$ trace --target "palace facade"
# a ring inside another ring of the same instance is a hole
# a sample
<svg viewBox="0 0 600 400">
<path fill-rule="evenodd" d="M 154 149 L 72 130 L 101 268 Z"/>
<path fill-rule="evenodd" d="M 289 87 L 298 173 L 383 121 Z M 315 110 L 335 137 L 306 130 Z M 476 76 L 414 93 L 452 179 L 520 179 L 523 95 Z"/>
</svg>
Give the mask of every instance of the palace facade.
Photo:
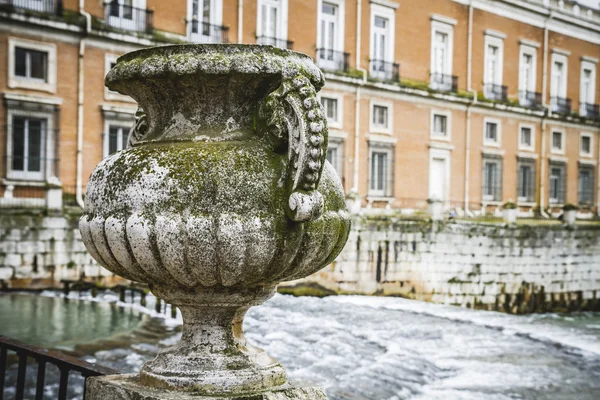
<svg viewBox="0 0 600 400">
<path fill-rule="evenodd" d="M 598 63 L 600 59 L 600 11 L 570 1 L 550 0 L 111 0 L 0 0 L 0 154 L 0 205 L 61 206 L 54 195 L 63 191 L 63 199 L 81 204 L 88 175 L 102 158 L 123 148 L 136 111 L 135 101 L 104 88 L 104 77 L 119 55 L 142 47 L 178 43 L 258 43 L 296 50 L 312 56 L 325 73 L 327 83 L 319 95 L 329 120 L 330 138 L 328 158 L 340 175 L 347 193 L 366 209 L 384 208 L 411 211 L 426 209 L 430 200 L 440 200 L 447 209 L 476 214 L 494 209 L 509 201 L 517 203 L 522 213 L 557 210 L 566 203 L 577 204 L 591 215 L 600 208 L 599 137 L 600 125 Z"/>
</svg>

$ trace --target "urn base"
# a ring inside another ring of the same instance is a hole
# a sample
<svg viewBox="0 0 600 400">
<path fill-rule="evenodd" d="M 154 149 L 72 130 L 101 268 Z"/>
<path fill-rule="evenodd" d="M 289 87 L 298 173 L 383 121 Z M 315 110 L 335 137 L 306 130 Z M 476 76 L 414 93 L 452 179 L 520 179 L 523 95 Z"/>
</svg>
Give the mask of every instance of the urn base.
<svg viewBox="0 0 600 400">
<path fill-rule="evenodd" d="M 310 387 L 295 387 L 286 385 L 266 391 L 234 394 L 213 397 L 189 392 L 184 392 L 153 388 L 141 385 L 138 376 L 133 374 L 91 377 L 86 380 L 86 391 L 85 396 L 86 400 L 289 400 L 327 400 L 327 397 L 322 389 Z"/>
</svg>

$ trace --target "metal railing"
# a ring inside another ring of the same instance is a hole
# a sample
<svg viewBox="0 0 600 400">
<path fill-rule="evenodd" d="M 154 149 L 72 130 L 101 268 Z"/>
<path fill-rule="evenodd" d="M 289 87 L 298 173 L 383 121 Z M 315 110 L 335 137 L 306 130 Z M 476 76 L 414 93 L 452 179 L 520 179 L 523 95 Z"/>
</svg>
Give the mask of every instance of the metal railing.
<svg viewBox="0 0 600 400">
<path fill-rule="evenodd" d="M 153 11 L 148 9 L 133 7 L 119 3 L 118 0 L 114 0 L 105 4 L 105 23 L 109 26 L 120 29 L 132 31 L 145 32 L 151 32 L 153 29 Z"/>
<path fill-rule="evenodd" d="M 0 7 L 5 5 L 17 10 L 21 10 L 32 11 L 43 13 L 52 14 L 60 16 L 63 14 L 63 0 L 2 0 L 0 3 Z"/>
<path fill-rule="evenodd" d="M 347 72 L 349 71 L 349 53 L 328 49 L 322 48 L 316 49 L 316 60 L 317 64 L 320 68 L 325 70 Z"/>
<path fill-rule="evenodd" d="M 26 379 L 28 359 L 32 359 L 36 361 L 37 365 L 37 376 L 35 380 L 35 400 L 42 400 L 44 397 L 44 393 L 47 364 L 51 364 L 57 367 L 60 372 L 59 386 L 57 400 L 66 400 L 69 383 L 69 372 L 79 373 L 84 378 L 94 376 L 98 376 L 118 374 L 118 371 L 84 361 L 74 357 L 59 352 L 32 346 L 4 336 L 0 336 L 0 399 L 2 399 L 4 391 L 6 373 L 8 365 L 8 352 L 15 352 L 18 359 L 18 369 L 16 381 L 16 391 L 15 400 L 23 400 L 25 396 Z M 85 393 L 85 382 L 83 392 Z"/>
<path fill-rule="evenodd" d="M 550 107 L 552 112 L 559 114 L 570 114 L 572 108 L 571 106 L 572 102 L 570 98 L 555 97 L 551 97 L 550 102 Z"/>
<path fill-rule="evenodd" d="M 584 103 L 580 103 L 580 115 L 591 119 L 598 119 L 600 116 L 600 107 L 598 104 Z"/>
<path fill-rule="evenodd" d="M 490 100 L 503 102 L 507 102 L 507 86 L 498 84 L 490 83 L 484 83 L 484 97 Z"/>
<path fill-rule="evenodd" d="M 370 61 L 370 74 L 371 78 L 390 81 L 398 82 L 400 79 L 400 65 L 397 63 L 390 62 L 383 60 L 379 60 L 375 59 Z"/>
<path fill-rule="evenodd" d="M 434 72 L 430 74 L 430 89 L 436 90 L 456 93 L 458 90 L 458 77 L 446 74 Z"/>
<path fill-rule="evenodd" d="M 287 49 L 293 49 L 293 41 L 267 36 L 257 36 L 256 38 L 257 44 L 265 45 L 269 45 L 280 48 Z"/>
<path fill-rule="evenodd" d="M 228 27 L 220 25 L 216 25 L 201 21 L 196 20 L 188 21 L 189 26 L 188 28 L 190 41 L 196 43 L 212 43 L 216 44 L 221 43 L 228 43 L 229 41 L 228 35 L 229 31 Z"/>
<path fill-rule="evenodd" d="M 537 109 L 542 107 L 542 97 L 541 93 L 537 92 L 533 92 L 525 90 L 521 90 L 519 93 L 519 104 L 524 107 L 530 108 Z"/>
</svg>

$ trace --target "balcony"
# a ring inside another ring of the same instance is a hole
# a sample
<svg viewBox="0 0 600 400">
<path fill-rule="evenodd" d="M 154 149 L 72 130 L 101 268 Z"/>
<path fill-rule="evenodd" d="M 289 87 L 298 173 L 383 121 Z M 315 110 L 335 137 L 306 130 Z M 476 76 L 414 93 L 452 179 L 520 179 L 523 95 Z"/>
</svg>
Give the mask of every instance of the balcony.
<svg viewBox="0 0 600 400">
<path fill-rule="evenodd" d="M 572 108 L 571 107 L 571 99 L 567 98 L 557 97 L 551 97 L 550 102 L 550 108 L 552 112 L 559 114 L 567 115 L 571 113 Z"/>
<path fill-rule="evenodd" d="M 519 93 L 519 104 L 524 107 L 535 109 L 539 109 L 542 108 L 542 98 L 541 93 L 528 91 L 526 90 L 520 90 Z"/>
<path fill-rule="evenodd" d="M 458 89 L 458 77 L 456 76 L 449 75 L 435 72 L 430 74 L 430 88 L 434 90 L 456 93 Z"/>
<path fill-rule="evenodd" d="M 0 0 L 0 6 L 6 6 L 10 9 L 26 11 L 31 11 L 60 16 L 62 16 L 63 12 L 63 0 Z"/>
<path fill-rule="evenodd" d="M 343 72 L 349 72 L 349 58 L 350 54 L 345 52 L 337 51 L 329 49 L 319 48 L 316 52 L 316 60 L 317 64 L 321 69 L 325 70 Z"/>
<path fill-rule="evenodd" d="M 229 42 L 228 36 L 229 28 L 224 26 L 212 24 L 203 21 L 194 20 L 188 21 L 189 27 L 189 40 L 194 43 L 207 43 L 216 44 Z"/>
<path fill-rule="evenodd" d="M 580 103 L 580 116 L 589 118 L 590 119 L 598 119 L 600 116 L 600 107 L 598 104 L 584 103 Z"/>
<path fill-rule="evenodd" d="M 484 96 L 486 99 L 494 101 L 507 102 L 507 86 L 496 84 L 488 83 L 484 83 Z"/>
<path fill-rule="evenodd" d="M 399 82 L 400 78 L 400 68 L 399 64 L 382 60 L 370 60 L 370 77 L 376 79 L 382 80 L 389 81 Z"/>
<path fill-rule="evenodd" d="M 144 32 L 150 33 L 153 29 L 153 11 L 121 4 L 116 0 L 114 0 L 108 3 L 105 3 L 105 23 L 109 26 L 115 28 L 129 31 Z"/>
<path fill-rule="evenodd" d="M 265 45 L 269 45 L 280 48 L 292 50 L 293 48 L 293 44 L 294 42 L 289 40 L 281 39 L 275 37 L 263 36 L 257 36 L 256 38 L 257 44 Z"/>
</svg>

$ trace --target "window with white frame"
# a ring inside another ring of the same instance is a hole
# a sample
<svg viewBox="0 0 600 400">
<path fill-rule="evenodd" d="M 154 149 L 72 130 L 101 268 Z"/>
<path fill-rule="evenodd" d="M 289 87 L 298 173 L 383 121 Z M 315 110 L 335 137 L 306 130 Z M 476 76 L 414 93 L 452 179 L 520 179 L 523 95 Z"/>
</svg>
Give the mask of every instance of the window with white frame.
<svg viewBox="0 0 600 400">
<path fill-rule="evenodd" d="M 500 87 L 503 81 L 503 64 L 504 42 L 505 35 L 498 32 L 487 30 L 484 43 L 485 45 L 484 62 L 485 60 L 484 73 L 484 93 L 487 98 L 495 98 L 502 95 Z"/>
<path fill-rule="evenodd" d="M 134 114 L 104 110 L 104 122 L 103 155 L 105 157 L 122 150 L 127 147 L 129 132 L 135 121 Z"/>
<path fill-rule="evenodd" d="M 537 60 L 537 49 L 534 47 L 525 45 L 521 45 L 520 48 L 519 73 L 519 101 L 522 106 L 531 106 L 536 105 L 536 96 L 535 98 L 536 86 Z"/>
<path fill-rule="evenodd" d="M 525 203 L 530 203 L 535 202 L 536 192 L 535 187 L 536 173 L 535 171 L 536 163 L 535 159 L 523 158 L 518 158 L 518 183 L 517 192 L 518 202 Z"/>
<path fill-rule="evenodd" d="M 114 0 L 110 2 L 106 2 L 106 23 L 111 26 L 121 29 L 137 31 L 145 31 L 148 27 L 147 20 L 146 0 Z"/>
<path fill-rule="evenodd" d="M 494 146 L 496 147 L 500 145 L 500 138 L 501 132 L 500 125 L 500 121 L 496 120 L 486 119 L 484 121 L 484 138 L 483 143 L 487 146 Z"/>
<path fill-rule="evenodd" d="M 385 103 L 373 102 L 371 106 L 371 131 L 374 132 L 387 133 L 391 133 L 391 104 Z"/>
<path fill-rule="evenodd" d="M 341 100 L 339 97 L 330 95 L 329 94 L 321 95 L 320 100 L 326 117 L 328 121 L 328 126 L 334 128 L 341 128 L 342 115 L 341 110 Z"/>
<path fill-rule="evenodd" d="M 9 88 L 21 88 L 51 92 L 56 92 L 56 45 L 50 43 L 38 42 L 17 38 L 10 37 L 9 40 L 8 66 L 9 76 L 9 80 L 8 84 Z"/>
<path fill-rule="evenodd" d="M 580 156 L 585 157 L 591 157 L 593 152 L 592 150 L 593 148 L 593 143 L 592 145 L 593 138 L 592 134 L 588 133 L 582 133 L 580 136 Z"/>
<path fill-rule="evenodd" d="M 7 108 L 6 113 L 7 118 L 6 145 L 6 178 L 11 180 L 34 181 L 45 181 L 56 174 L 55 168 L 56 164 L 54 140 L 54 117 L 56 110 L 54 105 L 20 101 L 5 99 Z"/>
<path fill-rule="evenodd" d="M 317 42 L 318 46 L 317 53 L 317 61 L 320 67 L 332 70 L 344 70 L 346 61 L 343 54 L 344 46 L 344 12 L 345 0 L 319 0 L 320 3 L 318 16 L 317 35 Z"/>
<path fill-rule="evenodd" d="M 549 204 L 564 204 L 565 200 L 566 184 L 566 164 L 559 162 L 551 162 L 550 165 L 549 188 Z"/>
<path fill-rule="evenodd" d="M 381 79 L 392 79 L 394 73 L 393 69 L 394 51 L 395 17 L 394 9 L 371 3 L 371 41 L 370 45 L 371 67 L 371 75 L 376 78 Z"/>
<path fill-rule="evenodd" d="M 565 150 L 564 132 L 555 130 L 551 132 L 551 150 L 553 153 L 564 154 Z"/>
<path fill-rule="evenodd" d="M 581 62 L 580 91 L 580 114 L 583 116 L 594 115 L 595 111 L 594 109 L 596 86 L 596 64 L 585 60 Z"/>
<path fill-rule="evenodd" d="M 533 125 L 528 125 L 522 124 L 519 128 L 519 139 L 518 146 L 519 150 L 534 150 L 535 146 L 535 134 Z"/>
<path fill-rule="evenodd" d="M 104 86 L 104 100 L 115 101 L 134 102 L 134 100 L 130 97 L 111 90 Z M 105 75 L 117 64 L 118 55 L 114 54 L 107 53 L 105 56 Z"/>
<path fill-rule="evenodd" d="M 392 196 L 393 176 L 393 146 L 388 146 L 385 144 L 371 144 L 370 147 L 369 157 L 370 161 L 369 186 L 369 195 L 376 197 L 388 197 Z"/>
<path fill-rule="evenodd" d="M 330 137 L 328 146 L 327 155 L 327 159 L 331 164 L 337 173 L 340 179 L 344 184 L 343 167 L 343 140 L 340 138 Z"/>
<path fill-rule="evenodd" d="M 551 77 L 551 83 L 550 88 L 551 98 L 553 102 L 557 103 L 556 99 L 560 98 L 562 99 L 566 98 L 567 90 L 567 56 L 563 54 L 555 53 L 552 54 Z"/>
<path fill-rule="evenodd" d="M 493 155 L 483 154 L 483 168 L 482 197 L 484 201 L 502 201 L 502 157 Z"/>
<path fill-rule="evenodd" d="M 287 48 L 287 0 L 259 0 L 258 4 L 257 43 L 265 45 L 271 45 L 283 48 Z"/>
<path fill-rule="evenodd" d="M 434 139 L 446 139 L 446 140 L 450 138 L 450 123 L 451 113 L 447 112 L 437 111 L 432 111 L 431 124 L 431 138 Z"/>
<path fill-rule="evenodd" d="M 578 183 L 578 201 L 580 205 L 592 205 L 594 201 L 594 167 L 589 165 L 579 164 Z"/>
<path fill-rule="evenodd" d="M 224 30 L 222 26 L 222 0 L 188 0 L 188 34 L 190 41 L 198 43 L 221 43 L 225 41 Z M 260 9 L 257 14 L 260 14 Z"/>
<path fill-rule="evenodd" d="M 430 84 L 433 89 L 440 90 L 452 90 L 453 37 L 453 32 L 455 21 L 451 19 L 435 15 L 432 16 L 431 49 L 431 60 L 430 69 L 431 77 Z"/>
</svg>

